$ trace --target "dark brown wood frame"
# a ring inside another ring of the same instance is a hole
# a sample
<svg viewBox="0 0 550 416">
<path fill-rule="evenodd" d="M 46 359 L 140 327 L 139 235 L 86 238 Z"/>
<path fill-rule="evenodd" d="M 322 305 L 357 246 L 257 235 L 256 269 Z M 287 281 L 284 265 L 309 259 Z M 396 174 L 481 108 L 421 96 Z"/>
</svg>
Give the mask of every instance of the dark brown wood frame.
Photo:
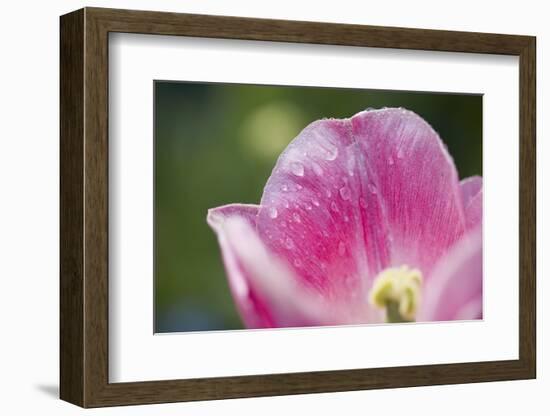
<svg viewBox="0 0 550 416">
<path fill-rule="evenodd" d="M 61 83 L 60 100 L 61 165 L 60 318 L 60 395 L 63 400 L 85 407 L 90 407 L 341 391 L 536 378 L 536 299 L 535 252 L 536 246 L 535 169 L 536 43 L 534 37 L 524 36 L 336 24 L 92 8 L 85 8 L 63 16 L 60 20 L 60 48 Z M 512 55 L 519 56 L 520 73 L 519 130 L 520 175 L 519 360 L 280 374 L 126 383 L 108 383 L 108 58 L 108 34 L 117 32 L 357 46 Z"/>
</svg>

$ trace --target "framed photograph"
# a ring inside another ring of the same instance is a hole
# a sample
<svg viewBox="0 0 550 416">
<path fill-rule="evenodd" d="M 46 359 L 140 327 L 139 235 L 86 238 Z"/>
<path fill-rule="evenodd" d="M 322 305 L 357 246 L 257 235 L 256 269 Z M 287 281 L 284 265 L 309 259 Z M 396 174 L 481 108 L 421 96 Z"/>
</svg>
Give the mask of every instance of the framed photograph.
<svg viewBox="0 0 550 416">
<path fill-rule="evenodd" d="M 61 214 L 60 397 L 74 404 L 92 407 L 523 379 L 536 377 L 535 288 L 535 37 L 91 8 L 61 16 Z"/>
</svg>

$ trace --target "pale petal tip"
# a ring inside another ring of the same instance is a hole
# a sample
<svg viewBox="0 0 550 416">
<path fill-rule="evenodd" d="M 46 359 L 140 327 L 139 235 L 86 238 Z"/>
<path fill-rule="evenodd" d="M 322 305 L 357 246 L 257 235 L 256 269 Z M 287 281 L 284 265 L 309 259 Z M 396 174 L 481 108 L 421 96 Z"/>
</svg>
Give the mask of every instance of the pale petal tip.
<svg viewBox="0 0 550 416">
<path fill-rule="evenodd" d="M 413 111 L 402 107 L 387 107 L 375 108 L 369 107 L 353 115 L 350 119 L 359 119 L 368 114 L 371 115 L 396 114 L 411 116 L 421 118 L 420 116 Z"/>
<path fill-rule="evenodd" d="M 212 209 L 208 209 L 207 213 L 206 220 L 209 226 L 214 230 L 218 230 L 221 225 L 223 224 L 224 220 L 224 216 L 219 212 L 219 208 L 210 208 Z"/>
<path fill-rule="evenodd" d="M 255 224 L 255 218 L 259 210 L 259 205 L 251 204 L 234 203 L 208 209 L 206 219 L 209 226 L 215 231 L 219 231 L 228 218 L 234 216 L 242 217 L 252 224 Z"/>
</svg>

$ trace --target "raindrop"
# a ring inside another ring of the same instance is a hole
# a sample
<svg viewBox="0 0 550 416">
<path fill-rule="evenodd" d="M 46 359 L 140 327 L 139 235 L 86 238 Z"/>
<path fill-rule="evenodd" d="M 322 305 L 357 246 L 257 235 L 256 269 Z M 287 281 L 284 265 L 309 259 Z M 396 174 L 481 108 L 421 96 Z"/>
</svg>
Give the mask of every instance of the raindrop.
<svg viewBox="0 0 550 416">
<path fill-rule="evenodd" d="M 301 190 L 303 188 L 300 184 L 296 184 L 296 190 Z"/>
<path fill-rule="evenodd" d="M 339 210 L 337 204 L 333 201 L 330 206 L 331 210 L 335 212 L 338 212 Z"/>
<path fill-rule="evenodd" d="M 401 159 L 404 157 L 404 151 L 403 147 L 400 147 L 398 151 L 397 156 L 400 160 Z"/>
<path fill-rule="evenodd" d="M 344 217 L 344 222 L 349 222 L 349 218 L 346 214 Z"/>
<path fill-rule="evenodd" d="M 294 243 L 292 239 L 291 238 L 287 238 L 285 241 L 285 247 L 288 249 L 290 249 L 294 248 Z"/>
<path fill-rule="evenodd" d="M 306 203 L 305 206 L 306 210 L 312 210 L 312 206 L 310 204 Z"/>
<path fill-rule="evenodd" d="M 269 210 L 269 217 L 273 219 L 277 218 L 278 214 L 278 212 L 276 208 L 274 207 L 270 207 Z"/>
<path fill-rule="evenodd" d="M 289 202 L 288 201 L 284 201 L 283 205 L 284 205 L 285 208 L 289 208 Z"/>
<path fill-rule="evenodd" d="M 328 190 L 327 188 L 326 193 L 326 195 L 329 199 L 332 195 L 332 194 L 329 188 Z"/>
<path fill-rule="evenodd" d="M 323 173 L 323 171 L 320 165 L 314 162 L 313 162 L 312 166 L 313 170 L 316 175 L 321 176 Z"/>
<path fill-rule="evenodd" d="M 394 164 L 394 160 L 392 156 L 390 155 L 388 159 L 388 163 L 390 166 Z"/>
<path fill-rule="evenodd" d="M 281 189 L 283 192 L 287 192 L 288 190 L 288 186 L 285 184 L 284 183 L 281 187 Z"/>
<path fill-rule="evenodd" d="M 343 186 L 345 187 L 340 188 L 339 192 L 342 199 L 345 200 L 349 200 L 351 196 L 351 194 L 349 189 L 347 186 Z"/>
<path fill-rule="evenodd" d="M 314 205 L 318 207 L 320 204 L 318 200 L 314 199 L 312 199 L 313 206 Z"/>
<path fill-rule="evenodd" d="M 349 176 L 353 177 L 354 175 L 355 163 L 355 159 L 354 157 L 350 157 L 348 160 L 347 167 Z"/>
<path fill-rule="evenodd" d="M 304 175 L 304 167 L 301 163 L 297 162 L 292 162 L 290 168 L 291 166 L 291 172 L 295 175 L 301 177 Z"/>
<path fill-rule="evenodd" d="M 324 159 L 328 161 L 332 161 L 335 160 L 338 155 L 338 148 L 330 143 L 326 142 L 322 148 L 321 147 Z"/>
<path fill-rule="evenodd" d="M 301 218 L 298 213 L 294 213 L 293 215 L 293 219 L 296 221 L 294 222 L 301 223 Z"/>
<path fill-rule="evenodd" d="M 367 207 L 367 203 L 365 199 L 362 197 L 359 198 L 359 203 L 362 208 L 366 208 Z"/>
<path fill-rule="evenodd" d="M 329 235 L 329 234 L 327 230 L 323 230 L 323 232 L 322 230 L 323 236 L 328 237 Z"/>
<path fill-rule="evenodd" d="M 302 264 L 301 260 L 297 259 L 295 259 L 294 262 L 294 264 L 296 267 L 300 267 Z"/>
<path fill-rule="evenodd" d="M 377 190 L 375 186 L 373 185 L 375 184 L 369 183 L 368 186 L 369 191 L 373 194 L 376 194 L 377 192 Z"/>
<path fill-rule="evenodd" d="M 338 246 L 338 252 L 342 257 L 345 254 L 346 250 L 345 244 L 341 241 Z"/>
</svg>

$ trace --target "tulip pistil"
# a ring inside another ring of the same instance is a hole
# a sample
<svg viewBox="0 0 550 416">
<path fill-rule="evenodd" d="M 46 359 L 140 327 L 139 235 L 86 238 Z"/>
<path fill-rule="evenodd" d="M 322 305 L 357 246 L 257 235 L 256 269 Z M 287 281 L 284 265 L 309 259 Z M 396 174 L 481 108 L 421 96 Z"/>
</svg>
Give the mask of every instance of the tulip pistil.
<svg viewBox="0 0 550 416">
<path fill-rule="evenodd" d="M 394 268 L 387 268 L 378 274 L 369 293 L 369 302 L 374 306 L 381 309 L 385 309 L 386 313 L 386 321 L 390 323 L 407 322 L 413 322 L 420 303 L 422 279 L 422 273 L 417 269 L 411 269 L 404 264 L 403 266 Z"/>
</svg>

